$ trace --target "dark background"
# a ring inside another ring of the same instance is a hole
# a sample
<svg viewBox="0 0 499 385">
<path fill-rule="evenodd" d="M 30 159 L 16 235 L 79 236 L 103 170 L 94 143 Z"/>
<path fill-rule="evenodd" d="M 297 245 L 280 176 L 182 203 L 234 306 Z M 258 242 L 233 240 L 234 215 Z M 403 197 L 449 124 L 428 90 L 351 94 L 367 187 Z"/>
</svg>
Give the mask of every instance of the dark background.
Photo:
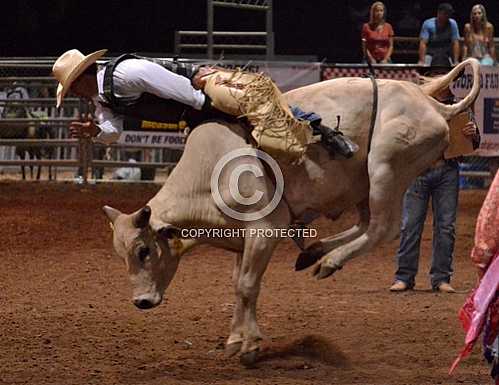
<svg viewBox="0 0 499 385">
<path fill-rule="evenodd" d="M 102 1 L 54 0 L 48 1 L 19 0 L 10 2 L 3 1 L 0 47 L 0 56 L 57 56 L 68 49 L 77 48 L 85 53 L 107 47 L 111 53 L 138 52 L 165 54 L 173 52 L 174 30 L 206 30 L 206 0 L 144 0 Z M 314 55 L 329 62 L 354 62 L 360 60 L 359 37 L 361 25 L 368 19 L 368 10 L 372 1 L 310 0 L 295 1 L 285 0 L 274 0 L 275 53 L 279 55 Z M 388 11 L 387 19 L 393 26 L 397 36 L 418 36 L 420 24 L 425 18 L 435 16 L 439 1 L 385 1 Z M 217 8 L 215 12 L 215 30 L 265 30 L 263 13 Z M 468 21 L 471 7 L 476 1 L 453 1 L 453 5 L 456 10 L 455 18 L 462 34 L 464 23 Z M 487 10 L 489 21 L 497 26 L 499 1 L 482 1 Z"/>
</svg>

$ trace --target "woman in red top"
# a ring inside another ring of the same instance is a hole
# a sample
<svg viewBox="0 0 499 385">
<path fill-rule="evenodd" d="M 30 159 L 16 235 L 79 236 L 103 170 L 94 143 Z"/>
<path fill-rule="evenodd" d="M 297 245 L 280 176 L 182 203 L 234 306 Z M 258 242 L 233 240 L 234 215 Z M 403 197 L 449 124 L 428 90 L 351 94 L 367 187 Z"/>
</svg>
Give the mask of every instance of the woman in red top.
<svg viewBox="0 0 499 385">
<path fill-rule="evenodd" d="M 393 50 L 393 37 L 394 33 L 391 25 L 385 21 L 386 8 L 382 2 L 374 2 L 370 9 L 370 18 L 369 22 L 364 24 L 361 32 L 363 53 L 366 60 L 368 59 L 373 63 L 387 63 L 391 62 L 391 57 Z"/>
</svg>

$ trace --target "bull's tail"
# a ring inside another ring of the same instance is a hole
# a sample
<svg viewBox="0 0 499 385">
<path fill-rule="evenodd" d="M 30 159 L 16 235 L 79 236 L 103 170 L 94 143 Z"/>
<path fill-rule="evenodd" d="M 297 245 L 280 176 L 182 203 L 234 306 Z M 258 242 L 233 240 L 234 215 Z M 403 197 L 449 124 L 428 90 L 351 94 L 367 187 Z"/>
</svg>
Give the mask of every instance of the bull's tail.
<svg viewBox="0 0 499 385">
<path fill-rule="evenodd" d="M 471 66 L 473 74 L 473 83 L 472 88 L 468 95 L 460 101 L 454 104 L 446 105 L 435 100 L 434 106 L 440 114 L 447 120 L 449 120 L 456 115 L 465 110 L 473 104 L 479 94 L 480 86 L 480 66 L 478 60 L 470 58 L 455 66 L 449 73 L 443 76 L 433 79 L 427 83 L 422 85 L 421 88 L 426 95 L 431 96 L 436 96 L 439 92 L 448 87 L 451 83 L 467 65 Z"/>
</svg>

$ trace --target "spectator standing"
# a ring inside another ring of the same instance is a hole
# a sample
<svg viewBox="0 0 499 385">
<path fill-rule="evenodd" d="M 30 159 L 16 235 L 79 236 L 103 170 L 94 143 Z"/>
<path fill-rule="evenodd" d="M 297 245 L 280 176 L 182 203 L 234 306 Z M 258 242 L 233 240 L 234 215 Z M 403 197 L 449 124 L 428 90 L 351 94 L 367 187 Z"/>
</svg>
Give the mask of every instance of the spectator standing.
<svg viewBox="0 0 499 385">
<path fill-rule="evenodd" d="M 371 5 L 369 22 L 364 24 L 361 31 L 362 47 L 365 60 L 368 60 L 372 63 L 390 63 L 393 50 L 393 40 L 394 32 L 392 26 L 385 20 L 386 16 L 386 6 L 381 2 L 376 2 Z"/>
<path fill-rule="evenodd" d="M 495 379 L 495 384 L 499 384 L 499 234 L 497 230 L 499 225 L 499 171 L 495 176 L 484 201 L 477 219 L 475 233 L 474 246 L 471 253 L 472 260 L 478 269 L 479 282 L 459 312 L 459 317 L 466 332 L 465 345 L 451 368 L 451 373 L 461 359 L 467 356 L 472 350 L 474 345 L 483 333 L 484 356 L 492 366 L 491 376 Z"/>
<path fill-rule="evenodd" d="M 437 16 L 429 19 L 425 20 L 422 26 L 420 34 L 419 59 L 418 64 L 422 65 L 441 66 L 447 67 L 456 63 L 459 61 L 459 31 L 456 21 L 450 17 L 454 11 L 452 5 L 448 3 L 441 3 L 438 7 Z"/>
<path fill-rule="evenodd" d="M 470 22 L 465 24 L 464 33 L 463 58 L 472 57 L 477 58 L 483 65 L 493 65 L 496 60 L 494 37 L 494 26 L 488 21 L 485 8 L 482 4 L 477 4 L 472 7 L 470 14 Z"/>
<path fill-rule="evenodd" d="M 397 254 L 398 269 L 395 274 L 395 282 L 389 289 L 394 292 L 406 291 L 413 288 L 415 284 L 415 279 L 418 269 L 421 238 L 430 198 L 432 202 L 433 218 L 433 241 L 432 260 L 430 273 L 432 290 L 442 292 L 451 293 L 455 291 L 450 284 L 450 279 L 453 272 L 452 265 L 455 236 L 455 224 L 458 204 L 459 184 L 459 167 L 457 159 L 445 159 L 441 158 L 430 168 L 417 177 L 404 195 L 400 245 Z M 476 125 L 471 119 L 462 129 L 463 134 L 473 140 L 473 147 L 477 148 L 480 140 Z M 447 88 L 437 98 L 443 102 L 452 103 L 454 98 Z"/>
</svg>

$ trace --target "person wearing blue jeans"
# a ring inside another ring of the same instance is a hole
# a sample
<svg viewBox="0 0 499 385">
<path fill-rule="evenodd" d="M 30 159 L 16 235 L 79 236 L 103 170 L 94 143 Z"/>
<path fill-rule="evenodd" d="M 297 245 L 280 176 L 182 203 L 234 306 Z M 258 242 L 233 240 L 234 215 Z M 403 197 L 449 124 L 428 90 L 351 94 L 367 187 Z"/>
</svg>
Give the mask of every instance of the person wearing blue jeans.
<svg viewBox="0 0 499 385">
<path fill-rule="evenodd" d="M 421 237 L 427 213 L 428 205 L 431 197 L 433 216 L 433 229 L 432 260 L 430 272 L 432 290 L 450 293 L 455 292 L 450 283 L 453 270 L 452 266 L 455 236 L 455 224 L 458 204 L 459 184 L 459 165 L 457 159 L 440 160 L 418 177 L 404 194 L 400 245 L 397 254 L 398 269 L 395 274 L 395 282 L 390 288 L 394 293 L 414 288 L 419 261 Z M 478 147 L 479 137 L 475 123 L 471 120 L 463 128 L 463 134 L 472 138 L 475 148 Z"/>
<path fill-rule="evenodd" d="M 407 191 L 404 198 L 400 245 L 397 255 L 398 269 L 395 275 L 395 283 L 392 287 L 392 292 L 399 287 L 404 290 L 414 288 L 415 279 L 418 269 L 421 237 L 427 213 L 428 205 L 431 197 L 433 216 L 433 242 L 432 263 L 430 272 L 432 289 L 437 290 L 444 283 L 449 284 L 452 273 L 452 264 L 455 236 L 455 224 L 458 201 L 459 183 L 459 169 L 457 160 L 441 160 L 438 164 L 417 178 Z"/>
</svg>

